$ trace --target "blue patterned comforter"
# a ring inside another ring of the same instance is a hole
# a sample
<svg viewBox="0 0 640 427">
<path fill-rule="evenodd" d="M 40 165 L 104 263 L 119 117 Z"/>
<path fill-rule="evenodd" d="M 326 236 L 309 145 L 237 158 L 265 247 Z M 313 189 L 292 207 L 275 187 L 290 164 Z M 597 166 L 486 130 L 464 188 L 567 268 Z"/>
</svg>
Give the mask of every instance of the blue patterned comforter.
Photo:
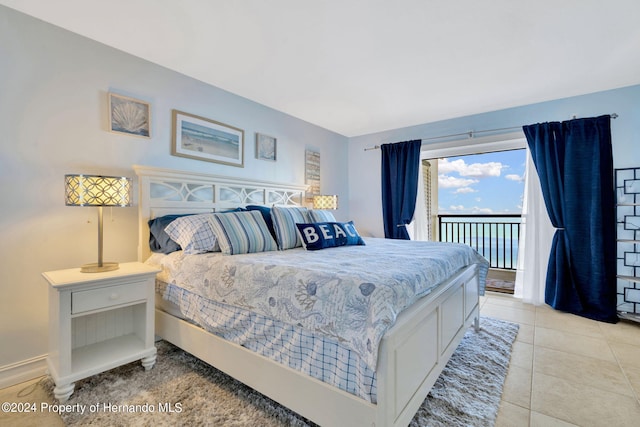
<svg viewBox="0 0 640 427">
<path fill-rule="evenodd" d="M 370 367 L 375 370 L 380 340 L 384 334 L 394 323 L 399 313 L 453 274 L 471 264 L 479 264 L 482 287 L 488 270 L 488 262 L 470 247 L 462 244 L 407 241 L 372 238 L 365 238 L 366 246 L 347 246 L 316 251 L 307 251 L 301 248 L 280 251 L 228 256 L 217 253 L 187 255 L 177 252 L 170 255 L 155 254 L 146 262 L 163 267 L 158 279 L 181 287 L 202 297 L 250 310 L 287 323 L 300 326 L 312 332 L 332 337 L 347 347 L 357 352 Z"/>
</svg>

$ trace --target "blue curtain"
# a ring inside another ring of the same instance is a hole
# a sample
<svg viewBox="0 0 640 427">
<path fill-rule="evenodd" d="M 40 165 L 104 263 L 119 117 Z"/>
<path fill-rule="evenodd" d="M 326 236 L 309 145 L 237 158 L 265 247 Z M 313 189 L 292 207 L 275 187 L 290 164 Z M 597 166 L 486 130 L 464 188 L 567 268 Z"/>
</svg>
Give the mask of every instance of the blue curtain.
<svg viewBox="0 0 640 427">
<path fill-rule="evenodd" d="M 420 158 L 421 139 L 398 143 L 381 145 L 382 157 L 382 166 L 381 170 L 382 184 L 383 225 L 386 238 L 410 240 L 405 225 L 411 223 L 415 210 L 418 181 L 418 174 Z"/>
<path fill-rule="evenodd" d="M 617 321 L 616 304 L 616 289 L 615 198 L 613 176 L 613 163 L 609 115 L 595 118 L 578 119 L 562 122 L 539 123 L 523 127 L 536 169 L 539 176 L 546 207 L 553 226 L 557 229 L 554 236 L 549 260 L 545 292 L 545 302 L 556 309 L 593 319 L 613 323 Z"/>
</svg>

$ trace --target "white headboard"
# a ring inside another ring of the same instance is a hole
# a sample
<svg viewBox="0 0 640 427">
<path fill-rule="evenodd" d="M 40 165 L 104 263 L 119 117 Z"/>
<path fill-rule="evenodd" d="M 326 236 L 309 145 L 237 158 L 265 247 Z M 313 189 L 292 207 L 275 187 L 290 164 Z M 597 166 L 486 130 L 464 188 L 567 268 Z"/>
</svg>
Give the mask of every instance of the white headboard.
<svg viewBox="0 0 640 427">
<path fill-rule="evenodd" d="M 138 259 L 142 262 L 150 256 L 148 220 L 157 217 L 168 214 L 217 212 L 250 204 L 261 205 L 285 205 L 298 206 L 302 205 L 307 186 L 246 179 L 232 178 L 223 176 L 134 165 L 133 169 L 138 177 L 139 191 L 139 230 Z"/>
</svg>

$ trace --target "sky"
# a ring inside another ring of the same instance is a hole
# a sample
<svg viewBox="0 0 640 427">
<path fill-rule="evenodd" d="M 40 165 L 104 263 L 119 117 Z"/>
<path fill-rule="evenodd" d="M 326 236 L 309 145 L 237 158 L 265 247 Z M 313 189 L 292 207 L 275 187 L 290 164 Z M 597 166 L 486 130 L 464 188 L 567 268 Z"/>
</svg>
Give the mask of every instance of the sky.
<svg viewBox="0 0 640 427">
<path fill-rule="evenodd" d="M 526 154 L 526 149 L 481 154 L 446 158 L 438 160 L 438 196 L 439 214 L 502 214 L 511 213 L 520 214 L 522 208 Z"/>
</svg>

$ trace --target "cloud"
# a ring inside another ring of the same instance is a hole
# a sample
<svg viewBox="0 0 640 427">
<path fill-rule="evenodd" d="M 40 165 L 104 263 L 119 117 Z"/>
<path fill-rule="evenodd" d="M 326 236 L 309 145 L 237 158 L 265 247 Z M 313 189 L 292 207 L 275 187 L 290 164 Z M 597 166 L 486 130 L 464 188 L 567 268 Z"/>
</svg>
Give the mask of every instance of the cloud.
<svg viewBox="0 0 640 427">
<path fill-rule="evenodd" d="M 473 179 L 457 178 L 449 175 L 439 174 L 438 177 L 438 186 L 441 188 L 454 188 L 467 187 L 480 181 Z"/>
<path fill-rule="evenodd" d="M 499 177 L 503 168 L 507 167 L 499 162 L 476 163 L 468 164 L 461 159 L 450 161 L 447 158 L 438 160 L 438 171 L 444 174 L 456 172 L 461 176 L 468 176 L 481 178 L 488 177 Z"/>
<path fill-rule="evenodd" d="M 524 175 L 522 176 L 515 174 L 509 174 L 505 176 L 505 179 L 514 181 L 519 182 L 524 182 Z"/>
<path fill-rule="evenodd" d="M 482 208 L 475 206 L 472 208 L 471 209 L 471 213 L 476 214 L 492 214 L 495 212 L 490 208 Z"/>
<path fill-rule="evenodd" d="M 473 193 L 478 192 L 478 191 L 470 187 L 460 187 L 462 188 L 458 188 L 454 193 L 455 194 L 462 194 Z"/>
<path fill-rule="evenodd" d="M 476 206 L 475 206 L 471 208 L 467 208 L 463 205 L 450 205 L 448 210 L 452 212 L 467 212 L 473 214 L 487 214 L 489 215 L 494 213 L 494 211 L 490 208 L 483 208 Z M 441 209 L 440 207 L 441 211 L 444 211 Z"/>
</svg>

